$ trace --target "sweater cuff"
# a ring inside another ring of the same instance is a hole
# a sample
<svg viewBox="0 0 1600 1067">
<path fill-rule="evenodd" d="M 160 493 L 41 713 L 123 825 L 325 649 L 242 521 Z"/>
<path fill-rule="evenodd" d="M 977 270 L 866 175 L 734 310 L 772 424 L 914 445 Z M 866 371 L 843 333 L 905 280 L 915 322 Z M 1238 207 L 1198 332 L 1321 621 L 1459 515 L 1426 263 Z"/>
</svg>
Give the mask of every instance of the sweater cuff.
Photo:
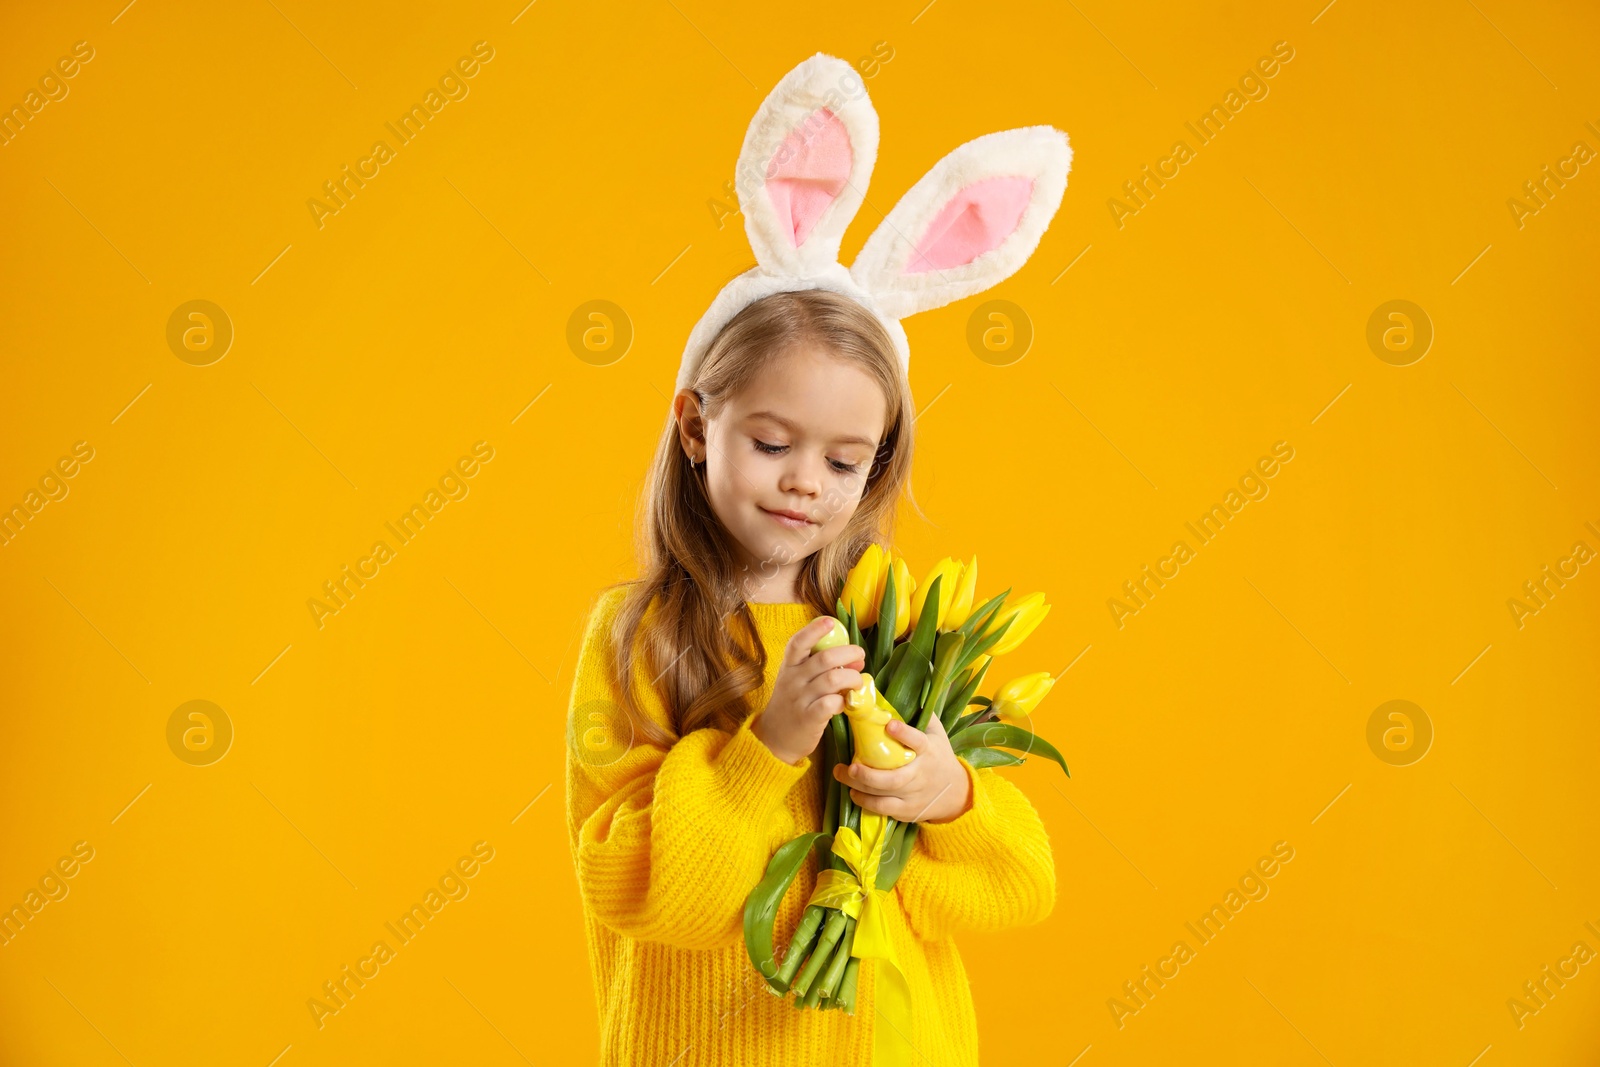
<svg viewBox="0 0 1600 1067">
<path fill-rule="evenodd" d="M 777 757 L 751 730 L 752 718 L 745 720 L 724 746 L 717 758 L 718 769 L 724 778 L 731 801 L 758 813 L 770 811 L 778 806 L 789 791 L 811 768 L 812 760 L 808 755 L 798 764 L 790 764 Z"/>
<path fill-rule="evenodd" d="M 958 863 L 978 860 L 993 853 L 994 844 L 1000 833 L 998 812 L 981 777 L 965 757 L 956 757 L 967 773 L 971 784 L 970 808 L 954 819 L 941 823 L 926 822 L 919 824 L 918 840 L 933 858 Z"/>
</svg>

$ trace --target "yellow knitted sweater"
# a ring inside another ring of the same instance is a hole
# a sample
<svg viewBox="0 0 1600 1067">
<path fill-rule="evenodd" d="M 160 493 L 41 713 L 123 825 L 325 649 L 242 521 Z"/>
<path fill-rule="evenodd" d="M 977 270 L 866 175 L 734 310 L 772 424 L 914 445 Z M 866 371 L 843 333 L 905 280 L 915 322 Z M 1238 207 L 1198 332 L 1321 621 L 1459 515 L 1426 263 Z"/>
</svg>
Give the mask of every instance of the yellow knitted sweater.
<svg viewBox="0 0 1600 1067">
<path fill-rule="evenodd" d="M 624 591 L 619 587 L 605 591 L 589 615 L 569 703 L 565 790 L 569 840 L 581 895 L 598 1017 L 601 1067 L 805 1067 L 872 1063 L 876 960 L 862 960 L 855 1012 L 802 1010 L 769 992 L 748 959 L 742 937 L 742 906 L 777 848 L 800 833 L 821 829 L 826 768 L 810 757 L 793 766 L 775 756 L 750 730 L 751 714 L 734 734 L 712 728 L 691 731 L 667 748 L 629 737 L 605 670 L 611 654 L 609 627 Z M 1039 816 L 1019 788 L 990 768 L 975 769 L 963 759 L 973 787 L 970 809 L 945 824 L 924 823 L 889 900 L 888 927 L 913 1000 L 910 1060 L 924 1067 L 965 1067 L 979 1063 L 976 1018 L 966 974 L 952 935 L 966 931 L 991 932 L 1041 922 L 1054 907 L 1056 880 L 1051 845 Z M 768 661 L 764 684 L 749 706 L 766 707 L 788 639 L 814 617 L 807 605 L 749 603 Z M 778 909 L 773 938 L 781 957 L 813 887 L 817 870 L 815 849 Z M 637 689 L 653 719 L 668 724 L 655 691 L 640 676 Z"/>
</svg>

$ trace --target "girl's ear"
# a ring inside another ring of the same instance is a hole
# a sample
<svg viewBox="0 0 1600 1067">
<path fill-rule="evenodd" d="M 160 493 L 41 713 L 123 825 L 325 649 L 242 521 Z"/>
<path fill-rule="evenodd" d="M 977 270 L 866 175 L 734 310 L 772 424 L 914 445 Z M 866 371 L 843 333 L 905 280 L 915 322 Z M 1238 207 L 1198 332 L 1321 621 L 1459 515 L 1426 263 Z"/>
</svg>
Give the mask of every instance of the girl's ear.
<svg viewBox="0 0 1600 1067">
<path fill-rule="evenodd" d="M 741 149 L 735 183 L 747 234 L 759 265 L 773 275 L 808 276 L 837 263 L 842 236 L 861 205 L 876 157 L 879 133 L 878 119 L 859 74 L 847 62 L 819 52 L 792 68 L 765 99 L 750 124 Z"/>
<path fill-rule="evenodd" d="M 696 461 L 703 457 L 708 446 L 706 442 L 706 424 L 696 393 L 691 389 L 682 389 L 674 396 L 673 409 L 680 446 L 689 458 Z"/>
<path fill-rule="evenodd" d="M 868 239 L 850 270 L 855 282 L 872 295 L 885 314 L 900 319 L 988 289 L 1014 274 L 1031 255 L 1056 212 L 1065 191 L 1072 153 L 1066 134 L 1050 126 L 1034 126 L 987 134 L 965 143 L 944 157 L 907 192 Z"/>
</svg>

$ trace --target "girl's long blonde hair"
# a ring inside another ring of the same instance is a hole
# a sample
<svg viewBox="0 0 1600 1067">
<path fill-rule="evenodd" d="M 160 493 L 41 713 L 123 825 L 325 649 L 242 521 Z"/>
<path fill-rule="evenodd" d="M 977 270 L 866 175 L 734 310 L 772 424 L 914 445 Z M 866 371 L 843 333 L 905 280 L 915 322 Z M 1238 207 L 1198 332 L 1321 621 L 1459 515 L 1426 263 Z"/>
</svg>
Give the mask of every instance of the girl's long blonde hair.
<svg viewBox="0 0 1600 1067">
<path fill-rule="evenodd" d="M 642 577 L 613 585 L 627 588 L 612 625 L 609 673 L 635 737 L 670 746 L 678 737 L 706 726 L 735 731 L 750 712 L 749 695 L 761 687 L 768 660 L 745 599 L 739 564 L 729 535 L 714 514 L 704 480 L 705 464 L 692 468 L 680 443 L 677 419 L 669 414 L 641 495 L 638 546 Z M 779 292 L 748 305 L 729 322 L 709 348 L 693 385 L 705 417 L 712 418 L 767 366 L 800 345 L 813 345 L 860 368 L 881 387 L 888 412 L 884 435 L 868 472 L 860 503 L 839 538 L 805 558 L 798 583 L 800 598 L 819 615 L 835 613 L 834 598 L 849 570 L 870 543 L 891 544 L 896 505 L 903 489 L 908 496 L 915 410 L 905 373 L 888 332 L 874 315 L 855 300 L 825 289 Z M 640 665 L 660 696 L 673 730 L 669 734 L 646 714 L 630 680 Z"/>
</svg>

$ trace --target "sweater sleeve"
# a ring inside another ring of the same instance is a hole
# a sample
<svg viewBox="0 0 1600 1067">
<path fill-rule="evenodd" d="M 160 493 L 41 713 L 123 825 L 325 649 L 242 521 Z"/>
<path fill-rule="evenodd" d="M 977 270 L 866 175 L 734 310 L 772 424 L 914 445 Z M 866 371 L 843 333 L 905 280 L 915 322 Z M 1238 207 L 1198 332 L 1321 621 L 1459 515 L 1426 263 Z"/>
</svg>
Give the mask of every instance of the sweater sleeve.
<svg viewBox="0 0 1600 1067">
<path fill-rule="evenodd" d="M 991 768 L 974 768 L 964 757 L 957 756 L 972 784 L 971 807 L 949 822 L 920 824 L 911 855 L 895 884 L 908 924 L 923 940 L 938 941 L 962 931 L 993 932 L 1042 922 L 1054 908 L 1056 876 L 1052 849 L 1043 822 L 1021 789 Z"/>
<path fill-rule="evenodd" d="M 691 949 L 722 948 L 740 941 L 745 897 L 761 878 L 774 850 L 793 833 L 793 821 L 783 804 L 787 792 L 812 766 L 809 756 L 796 766 L 779 759 L 752 733 L 748 719 L 732 734 L 712 727 L 689 732 L 667 748 L 633 736 L 606 671 L 612 650 L 608 625 L 620 595 L 610 593 L 590 617 L 579 658 L 568 712 L 567 805 L 569 837 L 583 904 L 602 923 L 623 936 Z M 653 688 L 636 689 L 652 719 L 666 727 L 668 721 Z"/>
</svg>

